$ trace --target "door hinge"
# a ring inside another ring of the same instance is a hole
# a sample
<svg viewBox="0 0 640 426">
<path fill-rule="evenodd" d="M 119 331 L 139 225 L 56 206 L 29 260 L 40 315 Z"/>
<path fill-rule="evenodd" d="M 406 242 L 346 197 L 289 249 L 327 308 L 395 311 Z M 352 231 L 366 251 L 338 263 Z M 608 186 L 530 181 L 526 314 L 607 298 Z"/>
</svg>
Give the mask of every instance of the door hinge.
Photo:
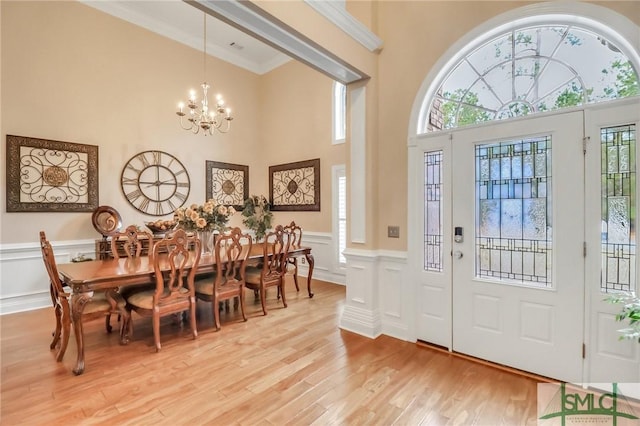
<svg viewBox="0 0 640 426">
<path fill-rule="evenodd" d="M 583 257 L 585 257 L 586 259 L 587 253 L 587 245 L 586 241 L 584 242 L 583 243 Z"/>
<path fill-rule="evenodd" d="M 586 345 L 584 342 L 582 345 L 582 358 L 585 359 L 586 357 Z"/>
<path fill-rule="evenodd" d="M 583 150 L 583 154 L 586 154 L 587 150 L 587 143 L 590 139 L 590 137 L 588 136 L 584 137 L 583 136 L 582 142 Z"/>
</svg>

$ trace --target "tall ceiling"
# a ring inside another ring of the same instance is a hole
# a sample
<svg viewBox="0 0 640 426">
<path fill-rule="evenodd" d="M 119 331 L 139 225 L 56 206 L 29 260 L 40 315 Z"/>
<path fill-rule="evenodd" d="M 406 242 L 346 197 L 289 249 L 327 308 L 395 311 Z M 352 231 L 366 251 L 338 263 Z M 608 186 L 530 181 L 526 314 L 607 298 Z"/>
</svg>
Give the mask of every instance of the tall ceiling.
<svg viewBox="0 0 640 426">
<path fill-rule="evenodd" d="M 199 50 L 203 50 L 204 27 L 203 29 L 204 12 L 180 0 L 137 1 L 133 0 L 126 1 L 114 0 L 105 1 L 87 0 L 79 0 L 84 4 Z M 263 74 L 289 61 L 290 57 L 245 33 L 211 16 L 207 16 L 207 53 L 230 63 L 258 74 Z"/>
</svg>

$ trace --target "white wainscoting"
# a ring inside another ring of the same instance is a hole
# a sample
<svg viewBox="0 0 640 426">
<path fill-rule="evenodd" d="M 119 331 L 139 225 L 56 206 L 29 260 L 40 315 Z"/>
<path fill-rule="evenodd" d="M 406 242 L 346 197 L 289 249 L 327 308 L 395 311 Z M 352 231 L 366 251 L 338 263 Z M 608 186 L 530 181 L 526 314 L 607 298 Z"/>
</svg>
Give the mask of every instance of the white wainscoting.
<svg viewBox="0 0 640 426">
<path fill-rule="evenodd" d="M 42 308 L 52 305 L 49 289 L 49 280 L 43 262 L 39 242 L 31 243 L 7 244 L 0 245 L 0 314 L 5 314 Z M 95 246 L 93 240 L 68 241 L 51 242 L 57 263 L 70 262 L 72 258 L 82 254 L 87 257 L 94 258 Z"/>
<path fill-rule="evenodd" d="M 52 305 L 49 290 L 49 282 L 43 262 L 39 242 L 31 243 L 7 244 L 0 245 L 0 315 L 42 308 Z M 333 260 L 334 244 L 330 233 L 324 233 L 304 232 L 303 237 L 303 244 L 311 247 L 315 262 L 313 277 L 322 280 L 345 285 L 345 273 L 335 268 Z M 81 255 L 91 258 L 95 258 L 95 245 L 94 240 L 76 240 L 74 241 L 51 241 L 57 263 L 63 263 L 70 262 L 72 258 Z M 306 277 L 308 273 L 308 264 L 299 263 L 299 274 Z M 306 285 L 302 285 L 301 291 L 306 291 Z"/>
<path fill-rule="evenodd" d="M 347 259 L 347 291 L 344 310 L 340 322 L 340 328 L 373 338 L 383 334 L 405 340 L 410 340 L 409 324 L 415 319 L 411 316 L 412 311 L 411 296 L 412 289 L 408 287 L 407 278 L 407 257 L 406 252 L 378 251 L 348 249 L 343 253 Z"/>
</svg>

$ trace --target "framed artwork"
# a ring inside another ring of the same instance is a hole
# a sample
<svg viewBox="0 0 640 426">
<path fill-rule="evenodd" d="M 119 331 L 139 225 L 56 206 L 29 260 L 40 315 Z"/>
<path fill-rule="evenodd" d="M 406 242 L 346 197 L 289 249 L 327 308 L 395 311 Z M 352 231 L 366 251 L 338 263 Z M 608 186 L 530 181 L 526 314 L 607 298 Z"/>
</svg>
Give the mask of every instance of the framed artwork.
<svg viewBox="0 0 640 426">
<path fill-rule="evenodd" d="M 206 160 L 206 200 L 213 199 L 219 204 L 232 206 L 239 211 L 243 209 L 244 202 L 249 196 L 249 166 Z"/>
<path fill-rule="evenodd" d="M 98 146 L 33 138 L 20 136 L 7 135 L 6 158 L 7 212 L 91 212 L 98 207 Z"/>
<path fill-rule="evenodd" d="M 271 210 L 276 211 L 320 211 L 320 159 L 309 160 L 278 165 L 269 167 L 269 191 Z"/>
</svg>

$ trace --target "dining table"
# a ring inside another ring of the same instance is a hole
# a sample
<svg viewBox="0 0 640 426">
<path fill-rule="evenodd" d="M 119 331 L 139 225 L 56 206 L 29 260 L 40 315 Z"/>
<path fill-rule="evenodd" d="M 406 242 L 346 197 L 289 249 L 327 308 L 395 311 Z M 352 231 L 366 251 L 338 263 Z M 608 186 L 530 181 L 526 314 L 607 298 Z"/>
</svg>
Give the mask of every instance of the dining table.
<svg viewBox="0 0 640 426">
<path fill-rule="evenodd" d="M 113 291 L 123 287 L 145 285 L 154 282 L 154 267 L 148 255 L 132 258 L 93 260 L 74 263 L 61 263 L 57 265 L 58 272 L 64 285 L 68 286 L 71 290 L 71 318 L 63 318 L 62 321 L 71 321 L 74 327 L 77 347 L 77 361 L 73 371 L 75 375 L 83 374 L 85 367 L 84 340 L 82 328 L 76 325 L 80 320 L 86 302 L 90 300 L 95 291 L 104 291 L 108 298 Z M 288 257 L 304 257 L 308 263 L 307 289 L 309 298 L 314 296 L 311 287 L 314 259 L 309 246 L 291 246 L 288 252 Z M 201 255 L 197 268 L 196 275 L 209 274 L 215 271 L 215 253 L 207 253 Z M 247 265 L 255 265 L 260 263 L 264 257 L 262 244 L 254 244 L 251 248 L 247 258 Z M 167 254 L 162 253 L 159 260 L 161 270 L 169 270 L 168 262 L 163 268 Z M 122 336 L 121 344 L 127 344 L 128 338 L 126 333 Z M 194 263 L 189 259 L 189 264 Z"/>
</svg>

